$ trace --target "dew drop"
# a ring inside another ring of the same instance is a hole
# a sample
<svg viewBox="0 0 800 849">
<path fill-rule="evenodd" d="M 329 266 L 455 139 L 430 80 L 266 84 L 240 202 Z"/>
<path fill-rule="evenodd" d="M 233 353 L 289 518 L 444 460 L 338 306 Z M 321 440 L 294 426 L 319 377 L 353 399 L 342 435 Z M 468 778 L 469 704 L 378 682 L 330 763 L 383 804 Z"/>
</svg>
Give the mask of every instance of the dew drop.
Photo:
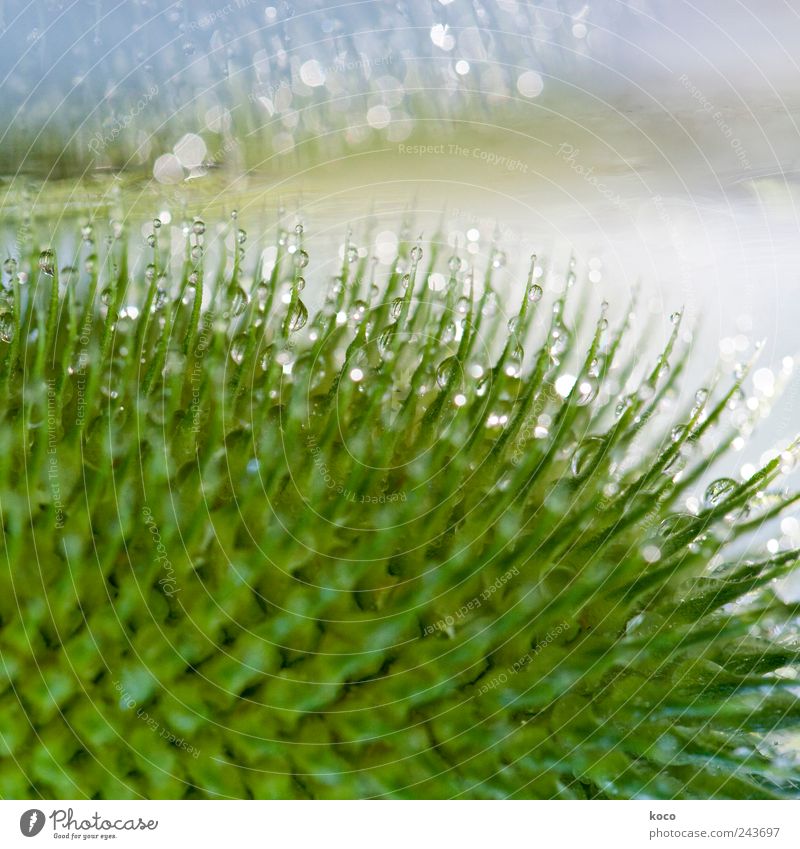
<svg viewBox="0 0 800 849">
<path fill-rule="evenodd" d="M 437 368 L 436 375 L 436 379 L 438 384 L 441 388 L 445 388 L 450 380 L 454 370 L 458 368 L 458 357 L 454 355 L 442 361 Z"/>
<path fill-rule="evenodd" d="M 687 429 L 687 425 L 681 424 L 676 426 L 672 429 L 670 433 L 670 437 L 673 442 L 679 442 L 685 436 Z"/>
<path fill-rule="evenodd" d="M 528 294 L 528 298 L 529 302 L 534 303 L 539 302 L 543 295 L 543 290 L 541 286 L 537 284 L 535 284 L 530 287 Z"/>
<path fill-rule="evenodd" d="M 390 309 L 390 317 L 393 319 L 398 319 L 402 311 L 404 303 L 404 298 L 398 297 L 391 302 Z"/>
<path fill-rule="evenodd" d="M 55 271 L 55 256 L 53 250 L 48 248 L 49 249 L 42 250 L 39 257 L 38 265 L 40 270 L 45 274 L 49 276 L 53 276 Z"/>
<path fill-rule="evenodd" d="M 683 534 L 693 529 L 696 525 L 696 517 L 687 513 L 676 513 L 669 516 L 663 521 L 659 527 L 659 535 L 666 537 L 674 536 Z"/>
<path fill-rule="evenodd" d="M 304 327 L 308 319 L 308 312 L 304 303 L 298 298 L 297 298 L 289 313 L 288 320 L 288 327 L 289 331 L 294 332 L 298 331 Z"/>
<path fill-rule="evenodd" d="M 205 233 L 206 226 L 204 221 L 200 218 L 196 218 L 193 223 L 192 230 L 195 235 L 201 235 Z"/>
<path fill-rule="evenodd" d="M 231 358 L 235 364 L 239 365 L 243 362 L 246 351 L 247 350 L 248 338 L 246 334 L 242 333 L 235 337 L 231 342 L 230 353 Z"/>
<path fill-rule="evenodd" d="M 296 251 L 293 257 L 293 263 L 296 268 L 304 268 L 308 265 L 309 259 L 309 254 L 303 249 Z"/>
<path fill-rule="evenodd" d="M 592 468 L 602 452 L 605 446 L 605 441 L 603 437 L 597 436 L 589 436 L 582 441 L 576 449 L 571 461 L 571 468 L 573 475 L 577 477 L 583 475 Z"/>
<path fill-rule="evenodd" d="M 9 308 L 0 305 L 0 342 L 9 343 L 13 340 L 15 332 L 15 325 L 13 313 Z"/>
<path fill-rule="evenodd" d="M 721 478 L 710 483 L 705 492 L 704 496 L 704 500 L 707 506 L 712 507 L 722 500 L 737 487 L 737 482 L 730 478 Z"/>
<path fill-rule="evenodd" d="M 164 308 L 168 299 L 167 291 L 162 287 L 158 287 L 154 295 L 151 311 L 156 312 Z"/>
<path fill-rule="evenodd" d="M 241 286 L 235 285 L 228 288 L 227 296 L 230 306 L 230 311 L 231 315 L 236 316 L 241 315 L 245 310 L 249 302 L 249 297 Z"/>
<path fill-rule="evenodd" d="M 383 354 L 386 354 L 391 348 L 395 332 L 395 325 L 390 325 L 381 332 L 378 337 L 377 343 L 379 351 Z"/>
</svg>

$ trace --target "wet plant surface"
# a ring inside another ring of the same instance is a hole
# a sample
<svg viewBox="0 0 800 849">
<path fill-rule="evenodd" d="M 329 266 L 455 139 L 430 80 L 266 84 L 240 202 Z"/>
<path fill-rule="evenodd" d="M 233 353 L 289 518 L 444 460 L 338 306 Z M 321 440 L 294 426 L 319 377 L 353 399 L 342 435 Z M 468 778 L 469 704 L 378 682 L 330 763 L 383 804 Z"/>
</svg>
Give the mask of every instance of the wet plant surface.
<svg viewBox="0 0 800 849">
<path fill-rule="evenodd" d="M 348 234 L 332 280 L 318 273 L 300 221 L 282 230 L 267 251 L 254 249 L 238 215 L 223 224 L 228 252 L 208 252 L 206 220 L 187 218 L 179 257 L 170 259 L 158 218 L 147 231 L 144 260 L 130 261 L 124 228 L 84 222 L 69 261 L 41 234 L 4 263 L 0 314 L 2 581 L 0 608 L 2 765 L 0 791 L 4 797 L 300 797 L 772 798 L 798 795 L 798 766 L 782 742 L 798 723 L 796 606 L 776 583 L 797 565 L 791 528 L 758 556 L 742 557 L 742 546 L 797 499 L 784 480 L 796 461 L 792 442 L 735 478 L 713 473 L 746 438 L 769 404 L 743 362 L 733 374 L 681 395 L 689 355 L 680 311 L 655 329 L 636 320 L 636 304 L 596 305 L 570 265 L 563 290 L 553 297 L 543 262 L 533 257 L 511 308 L 494 281 L 509 260 L 498 248 L 481 268 L 437 237 L 417 241 L 407 225 L 398 231 L 396 254 L 386 269 Z"/>
</svg>

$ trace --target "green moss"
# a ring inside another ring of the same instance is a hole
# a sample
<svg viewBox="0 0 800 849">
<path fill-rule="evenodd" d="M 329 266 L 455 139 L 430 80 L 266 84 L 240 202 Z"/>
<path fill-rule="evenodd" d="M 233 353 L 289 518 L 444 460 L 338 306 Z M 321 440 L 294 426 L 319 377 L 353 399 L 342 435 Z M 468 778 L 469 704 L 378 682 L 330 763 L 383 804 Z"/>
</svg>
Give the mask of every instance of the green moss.
<svg viewBox="0 0 800 849">
<path fill-rule="evenodd" d="M 38 248 L 7 273 L 1 320 L 0 506 L 3 524 L 0 600 L 0 791 L 4 796 L 89 797 L 777 797 L 797 795 L 798 767 L 774 752 L 776 734 L 797 726 L 800 708 L 783 669 L 796 667 L 795 608 L 778 600 L 771 583 L 795 566 L 795 551 L 744 562 L 732 552 L 794 496 L 771 494 L 788 458 L 776 458 L 745 481 L 717 483 L 695 516 L 682 506 L 731 441 L 726 410 L 737 402 L 746 374 L 682 407 L 675 394 L 688 354 L 679 345 L 680 316 L 667 328 L 664 350 L 635 393 L 620 402 L 617 389 L 635 371 L 627 321 L 609 326 L 605 306 L 595 318 L 573 287 L 566 300 L 548 301 L 529 274 L 508 329 L 488 272 L 478 287 L 461 261 L 440 255 L 436 241 L 422 247 L 401 243 L 395 269 L 378 292 L 370 261 L 346 250 L 341 273 L 309 320 L 305 307 L 303 234 L 282 234 L 276 265 L 266 274 L 237 255 L 210 275 L 191 235 L 179 274 L 155 242 L 148 269 L 129 268 L 124 238 L 67 278 Z M 439 294 L 426 286 L 433 268 L 450 280 Z M 16 273 L 30 266 L 30 281 L 21 287 Z M 715 430 L 722 448 L 704 447 Z"/>
</svg>

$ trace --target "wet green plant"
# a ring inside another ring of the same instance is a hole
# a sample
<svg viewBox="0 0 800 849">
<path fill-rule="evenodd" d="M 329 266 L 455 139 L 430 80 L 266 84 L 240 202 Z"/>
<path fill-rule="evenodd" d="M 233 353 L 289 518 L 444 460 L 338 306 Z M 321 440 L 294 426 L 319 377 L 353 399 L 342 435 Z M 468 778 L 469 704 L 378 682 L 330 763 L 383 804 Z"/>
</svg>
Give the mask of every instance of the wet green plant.
<svg viewBox="0 0 800 849">
<path fill-rule="evenodd" d="M 500 251 L 480 275 L 435 239 L 426 245 L 401 239 L 391 270 L 378 281 L 376 264 L 348 238 L 337 276 L 329 286 L 319 280 L 301 228 L 280 233 L 269 263 L 248 261 L 239 220 L 230 222 L 233 250 L 213 264 L 199 218 L 188 228 L 184 256 L 170 262 L 155 223 L 143 262 L 130 263 L 123 235 L 96 255 L 91 229 L 73 266 L 41 247 L 5 263 L 0 304 L 0 506 L 3 530 L 0 605 L 0 792 L 5 797 L 295 797 L 772 798 L 798 795 L 798 766 L 784 744 L 800 718 L 796 686 L 798 610 L 775 591 L 799 556 L 787 546 L 744 560 L 740 545 L 797 499 L 779 480 L 794 465 L 794 443 L 742 479 L 712 478 L 715 466 L 761 411 L 742 402 L 748 367 L 682 401 L 678 391 L 689 355 L 676 313 L 647 371 L 630 308 L 617 320 L 569 275 L 564 296 L 544 296 L 542 266 L 533 259 L 512 305 L 495 290 Z"/>
</svg>

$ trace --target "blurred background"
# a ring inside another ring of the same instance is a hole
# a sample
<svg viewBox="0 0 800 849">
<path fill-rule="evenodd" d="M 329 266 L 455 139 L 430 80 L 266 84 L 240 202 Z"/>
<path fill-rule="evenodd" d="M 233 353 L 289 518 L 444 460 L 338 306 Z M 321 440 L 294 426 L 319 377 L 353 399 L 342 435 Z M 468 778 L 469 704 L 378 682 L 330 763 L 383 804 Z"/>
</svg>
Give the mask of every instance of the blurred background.
<svg viewBox="0 0 800 849">
<path fill-rule="evenodd" d="M 731 371 L 764 340 L 755 387 L 769 406 L 781 382 L 787 387 L 756 440 L 756 455 L 795 435 L 800 409 L 798 387 L 790 375 L 798 342 L 800 255 L 797 212 L 800 94 L 796 45 L 800 37 L 800 8 L 785 0 L 712 0 L 698 4 L 674 0 L 544 0 L 437 0 L 333 2 L 102 0 L 6 2 L 0 3 L 0 191 L 4 248 L 11 256 L 42 221 L 65 240 L 74 237 L 76 219 L 118 220 L 139 236 L 157 211 L 180 247 L 183 225 L 196 214 L 225 219 L 235 206 L 254 244 L 282 219 L 303 220 L 310 240 L 309 301 L 313 301 L 313 276 L 330 274 L 348 229 L 364 234 L 365 248 L 389 264 L 401 219 L 428 238 L 440 237 L 483 263 L 502 250 L 510 300 L 520 288 L 531 252 L 547 259 L 546 286 L 563 289 L 569 256 L 576 256 L 578 274 L 621 311 L 638 285 L 640 310 L 652 319 L 656 342 L 667 336 L 671 312 L 683 309 L 694 332 L 696 381 Z"/>
</svg>

